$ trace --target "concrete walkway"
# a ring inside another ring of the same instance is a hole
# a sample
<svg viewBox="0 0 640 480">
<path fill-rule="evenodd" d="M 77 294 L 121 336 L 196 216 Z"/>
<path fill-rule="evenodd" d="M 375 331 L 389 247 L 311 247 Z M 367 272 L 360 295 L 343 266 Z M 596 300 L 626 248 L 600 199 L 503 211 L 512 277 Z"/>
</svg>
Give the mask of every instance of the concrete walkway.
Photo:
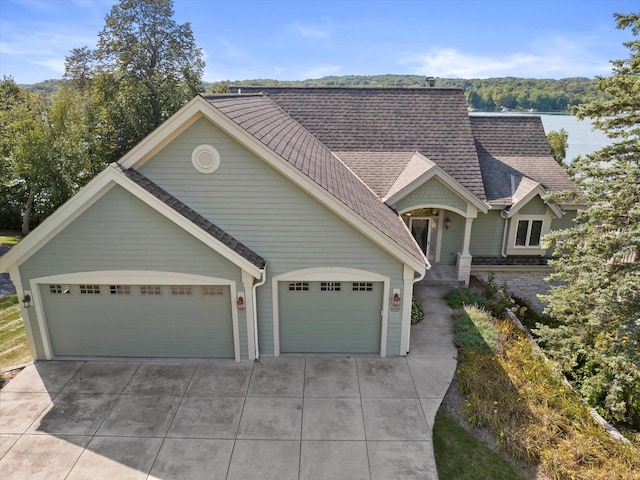
<svg viewBox="0 0 640 480">
<path fill-rule="evenodd" d="M 46 361 L 26 368 L 0 392 L 0 470 L 3 480 L 31 478 L 62 479 L 224 479 L 271 478 L 275 479 L 426 480 L 437 479 L 431 436 L 435 414 L 450 383 L 456 364 L 449 308 L 441 301 L 441 288 L 417 286 L 416 293 L 425 306 L 426 320 L 413 328 L 411 352 L 407 358 L 351 357 L 265 357 L 257 363 L 116 361 Z"/>
</svg>

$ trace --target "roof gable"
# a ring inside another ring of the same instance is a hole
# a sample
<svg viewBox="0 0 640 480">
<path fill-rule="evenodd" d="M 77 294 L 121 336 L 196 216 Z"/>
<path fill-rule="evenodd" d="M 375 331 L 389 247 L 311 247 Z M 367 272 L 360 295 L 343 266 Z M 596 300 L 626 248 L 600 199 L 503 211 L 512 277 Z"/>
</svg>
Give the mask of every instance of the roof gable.
<svg viewBox="0 0 640 480">
<path fill-rule="evenodd" d="M 539 184 L 547 191 L 577 190 L 567 173 L 551 156 L 541 119 L 537 116 L 479 116 L 471 115 L 470 119 L 488 201 L 491 204 L 509 205 L 514 203 L 512 184 L 512 178 L 526 177 Z"/>
<path fill-rule="evenodd" d="M 511 218 L 529 203 L 533 199 L 537 196 L 550 208 L 557 218 L 561 218 L 564 213 L 556 204 L 545 201 L 544 198 L 548 192 L 539 183 L 525 177 L 516 178 L 512 177 L 512 187 L 513 193 L 512 197 L 513 203 L 507 213 L 507 218 Z"/>
<path fill-rule="evenodd" d="M 486 204 L 480 200 L 435 163 L 428 159 L 418 152 L 416 152 L 387 194 L 383 201 L 389 204 L 394 204 L 407 196 L 434 177 L 439 180 L 465 202 L 472 205 L 478 210 L 486 213 L 488 209 Z M 466 211 L 458 212 L 465 217 Z"/>
<path fill-rule="evenodd" d="M 107 192 L 118 185 L 201 241 L 221 255 L 248 272 L 256 278 L 260 278 L 260 271 L 266 263 L 263 258 L 205 219 L 142 175 L 132 170 L 126 170 L 116 164 L 112 164 L 102 172 L 19 243 L 0 259 L 0 271 L 7 271 L 11 265 L 22 263 L 36 252 L 58 233 L 84 212 Z"/>
<path fill-rule="evenodd" d="M 427 262 L 403 221 L 376 196 L 354 173 L 324 145 L 269 99 L 259 94 L 249 95 L 198 95 L 120 160 L 120 164 L 126 169 L 139 167 L 197 120 L 204 117 L 316 199 L 396 258 L 411 266 L 416 271 L 422 271 Z"/>
</svg>

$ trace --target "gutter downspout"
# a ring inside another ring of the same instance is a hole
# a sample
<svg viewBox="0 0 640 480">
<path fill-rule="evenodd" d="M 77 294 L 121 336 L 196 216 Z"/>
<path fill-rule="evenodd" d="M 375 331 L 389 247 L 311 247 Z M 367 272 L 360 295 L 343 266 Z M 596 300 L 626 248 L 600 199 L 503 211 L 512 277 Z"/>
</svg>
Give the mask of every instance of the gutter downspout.
<svg viewBox="0 0 640 480">
<path fill-rule="evenodd" d="M 252 291 L 253 303 L 253 321 L 254 327 L 255 349 L 255 359 L 257 360 L 259 357 L 258 336 L 257 313 L 257 300 L 256 291 L 257 287 L 264 285 L 266 281 L 266 273 L 267 263 L 261 270 L 261 274 L 262 278 L 260 282 L 253 285 Z"/>
<path fill-rule="evenodd" d="M 502 243 L 501 254 L 502 257 L 505 258 L 507 257 L 506 251 L 507 241 L 507 236 L 509 223 L 510 221 L 508 217 L 508 213 L 504 210 L 500 211 L 500 215 L 505 221 Z"/>
</svg>

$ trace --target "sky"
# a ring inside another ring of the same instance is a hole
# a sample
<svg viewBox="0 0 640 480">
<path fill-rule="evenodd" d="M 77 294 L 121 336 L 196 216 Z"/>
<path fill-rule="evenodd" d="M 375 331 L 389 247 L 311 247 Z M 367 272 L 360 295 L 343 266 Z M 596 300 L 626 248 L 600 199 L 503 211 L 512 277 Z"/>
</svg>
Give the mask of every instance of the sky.
<svg viewBox="0 0 640 480">
<path fill-rule="evenodd" d="M 629 13 L 638 9 L 637 0 L 366 0 L 174 0 L 175 22 L 191 24 L 197 46 L 202 48 L 206 64 L 204 81 L 258 79 L 299 80 L 334 75 L 411 74 L 448 78 L 484 78 L 509 76 L 539 78 L 591 77 L 611 74 L 610 60 L 627 58 L 630 52 L 621 44 L 631 39 L 630 31 L 616 31 L 613 13 Z M 64 59 L 72 49 L 85 46 L 95 48 L 98 35 L 115 0 L 0 0 L 0 76 L 12 76 L 17 83 L 29 84 L 64 76 Z"/>
</svg>

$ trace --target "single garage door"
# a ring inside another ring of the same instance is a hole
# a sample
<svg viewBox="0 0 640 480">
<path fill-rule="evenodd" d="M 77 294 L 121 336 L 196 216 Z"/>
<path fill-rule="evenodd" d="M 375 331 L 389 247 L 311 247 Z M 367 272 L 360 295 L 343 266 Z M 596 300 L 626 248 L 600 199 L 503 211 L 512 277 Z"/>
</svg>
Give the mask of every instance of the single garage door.
<svg viewBox="0 0 640 480">
<path fill-rule="evenodd" d="M 318 353 L 380 353 L 381 318 L 383 282 L 342 282 L 279 282 L 279 316 L 280 348 L 281 352 Z"/>
<path fill-rule="evenodd" d="M 177 285 L 62 285 L 47 284 L 40 285 L 53 353 L 58 356 L 122 356 L 145 357 L 195 357 L 234 358 L 234 348 L 229 286 Z"/>
</svg>

